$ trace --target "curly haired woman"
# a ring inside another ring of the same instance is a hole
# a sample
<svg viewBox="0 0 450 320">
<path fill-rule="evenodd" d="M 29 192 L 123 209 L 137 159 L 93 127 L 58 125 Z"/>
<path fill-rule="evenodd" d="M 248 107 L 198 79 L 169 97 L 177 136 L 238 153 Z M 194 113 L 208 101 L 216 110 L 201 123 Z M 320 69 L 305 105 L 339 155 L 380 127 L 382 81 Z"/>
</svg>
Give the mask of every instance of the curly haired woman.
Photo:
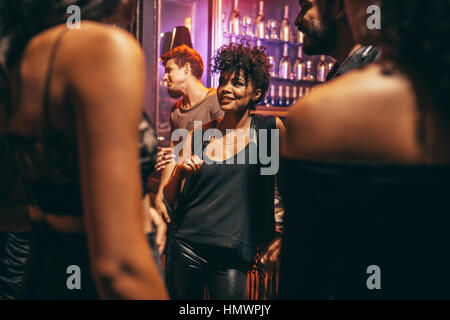
<svg viewBox="0 0 450 320">
<path fill-rule="evenodd" d="M 266 94 L 270 79 L 270 64 L 263 49 L 243 43 L 233 43 L 221 48 L 214 59 L 213 70 L 221 73 L 217 94 L 220 106 L 225 113 L 224 118 L 209 123 L 193 130 L 184 143 L 182 158 L 164 189 L 164 193 L 169 203 L 178 203 L 174 219 L 176 227 L 173 237 L 169 287 L 173 298 L 178 299 L 202 299 L 205 285 L 209 287 L 210 299 L 245 299 L 247 270 L 251 267 L 257 249 L 263 248 L 274 239 L 274 175 L 261 175 L 261 158 L 251 164 L 251 158 L 266 141 L 259 139 L 261 129 L 284 129 L 280 119 L 273 117 L 262 117 L 251 115 L 250 111 Z M 196 150 L 196 134 L 205 132 L 205 142 Z"/>
</svg>

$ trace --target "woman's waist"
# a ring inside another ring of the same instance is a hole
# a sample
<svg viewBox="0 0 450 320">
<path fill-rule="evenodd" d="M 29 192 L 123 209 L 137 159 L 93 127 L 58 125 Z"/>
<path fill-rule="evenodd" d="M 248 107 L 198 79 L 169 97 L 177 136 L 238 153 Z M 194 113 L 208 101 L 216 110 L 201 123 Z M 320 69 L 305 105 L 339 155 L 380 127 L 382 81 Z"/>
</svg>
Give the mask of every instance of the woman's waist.
<svg viewBox="0 0 450 320">
<path fill-rule="evenodd" d="M 35 207 L 30 207 L 29 213 L 31 220 L 33 224 L 41 224 L 45 225 L 54 231 L 59 233 L 76 234 L 81 234 L 85 233 L 85 223 L 81 213 L 77 215 L 61 213 L 56 214 L 49 212 L 43 212 Z M 152 223 L 145 223 L 146 221 L 144 222 L 144 230 L 145 234 L 153 232 L 153 227 Z"/>
<path fill-rule="evenodd" d="M 84 221 L 82 217 L 81 213 L 77 216 L 67 213 L 58 213 L 44 212 L 35 207 L 30 207 L 29 213 L 33 224 L 45 225 L 55 232 L 63 233 L 78 234 L 85 232 L 85 228 Z"/>
</svg>

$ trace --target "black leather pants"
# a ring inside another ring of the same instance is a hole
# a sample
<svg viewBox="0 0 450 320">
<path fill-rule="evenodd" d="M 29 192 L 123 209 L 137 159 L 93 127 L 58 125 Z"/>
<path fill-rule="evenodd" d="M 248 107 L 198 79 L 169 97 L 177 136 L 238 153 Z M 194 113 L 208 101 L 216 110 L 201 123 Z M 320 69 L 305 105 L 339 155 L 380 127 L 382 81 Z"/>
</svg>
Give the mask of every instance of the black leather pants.
<svg viewBox="0 0 450 320">
<path fill-rule="evenodd" d="M 30 243 L 30 236 L 28 232 L 0 232 L 0 300 L 6 300 L 15 299 L 17 294 L 23 283 L 26 262 L 28 255 Z"/>
<path fill-rule="evenodd" d="M 207 284 L 210 300 L 244 300 L 246 296 L 247 272 L 246 264 L 230 250 L 215 246 L 190 243 L 178 239 L 174 239 L 172 255 L 172 264 L 169 273 L 170 291 L 172 299 L 192 300 L 200 300 L 204 298 L 205 286 Z"/>
</svg>

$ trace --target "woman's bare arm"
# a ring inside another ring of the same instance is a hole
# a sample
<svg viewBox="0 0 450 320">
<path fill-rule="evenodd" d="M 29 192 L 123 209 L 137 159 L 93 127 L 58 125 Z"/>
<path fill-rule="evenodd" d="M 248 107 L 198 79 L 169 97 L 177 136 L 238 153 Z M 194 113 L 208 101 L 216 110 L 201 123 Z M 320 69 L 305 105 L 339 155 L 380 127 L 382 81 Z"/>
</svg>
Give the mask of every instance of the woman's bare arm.
<svg viewBox="0 0 450 320">
<path fill-rule="evenodd" d="M 164 197 L 169 204 L 172 204 L 178 200 L 179 195 L 183 188 L 186 177 L 193 174 L 198 171 L 204 162 L 197 156 L 192 154 L 191 150 L 192 140 L 192 135 L 193 131 L 192 130 L 183 143 L 183 148 L 180 152 L 180 156 L 181 160 L 175 167 L 167 183 L 164 185 L 163 192 Z"/>
<path fill-rule="evenodd" d="M 91 268 L 100 293 L 103 298 L 150 299 L 162 299 L 167 298 L 166 290 L 155 263 L 151 256 L 149 246 L 144 234 L 141 201 L 141 186 L 138 162 L 138 125 L 141 118 L 145 86 L 145 65 L 142 51 L 136 41 L 125 32 L 99 26 L 93 30 L 74 31 L 67 35 L 65 50 L 71 58 L 66 65 L 72 69 L 67 70 L 69 93 L 74 104 L 84 211 L 84 218 L 91 260 Z"/>
</svg>

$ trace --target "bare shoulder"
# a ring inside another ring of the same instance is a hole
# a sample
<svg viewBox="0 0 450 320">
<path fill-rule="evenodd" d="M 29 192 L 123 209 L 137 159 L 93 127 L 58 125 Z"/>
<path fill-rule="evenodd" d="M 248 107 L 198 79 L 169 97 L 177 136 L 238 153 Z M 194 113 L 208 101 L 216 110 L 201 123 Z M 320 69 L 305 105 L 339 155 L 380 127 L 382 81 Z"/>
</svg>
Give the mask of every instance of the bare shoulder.
<svg viewBox="0 0 450 320">
<path fill-rule="evenodd" d="M 292 107 L 288 116 L 286 140 L 282 152 L 288 157 L 312 160 L 351 161 L 379 160 L 384 161 L 407 161 L 417 156 L 418 148 L 416 138 L 417 106 L 414 91 L 408 79 L 400 74 L 388 75 L 383 74 L 380 66 L 372 65 L 364 69 L 351 72 L 337 79 L 319 87 Z"/>
<path fill-rule="evenodd" d="M 50 54 L 60 36 L 62 37 L 57 48 L 57 55 L 54 61 L 54 69 L 60 81 L 70 83 L 76 81 L 85 82 L 86 78 L 93 81 L 100 77 L 110 77 L 111 73 L 127 75 L 132 74 L 142 78 L 145 73 L 145 64 L 144 55 L 139 43 L 131 34 L 124 30 L 92 21 L 83 21 L 80 29 L 69 30 L 65 25 L 58 25 L 40 33 L 30 40 L 25 51 L 21 69 L 27 74 L 44 74 L 47 67 L 45 61 L 49 61 Z"/>
<path fill-rule="evenodd" d="M 69 59 L 74 59 L 94 53 L 109 53 L 109 55 L 120 54 L 138 54 L 142 51 L 138 42 L 130 33 L 122 29 L 92 21 L 82 21 L 81 29 L 67 29 L 67 25 L 58 25 L 44 31 L 33 37 L 27 47 L 27 51 L 32 51 L 41 50 L 45 47 L 52 45 L 59 35 L 65 31 L 64 38 L 57 51 L 64 51 L 63 55 L 67 55 Z"/>
<path fill-rule="evenodd" d="M 124 30 L 99 23 L 94 22 L 84 21 L 80 30 L 70 30 L 65 36 L 64 49 L 68 59 L 75 61 L 81 64 L 94 62 L 101 66 L 103 62 L 109 62 L 120 61 L 122 64 L 142 62 L 143 58 L 143 52 L 138 42 L 131 34 Z"/>
</svg>

